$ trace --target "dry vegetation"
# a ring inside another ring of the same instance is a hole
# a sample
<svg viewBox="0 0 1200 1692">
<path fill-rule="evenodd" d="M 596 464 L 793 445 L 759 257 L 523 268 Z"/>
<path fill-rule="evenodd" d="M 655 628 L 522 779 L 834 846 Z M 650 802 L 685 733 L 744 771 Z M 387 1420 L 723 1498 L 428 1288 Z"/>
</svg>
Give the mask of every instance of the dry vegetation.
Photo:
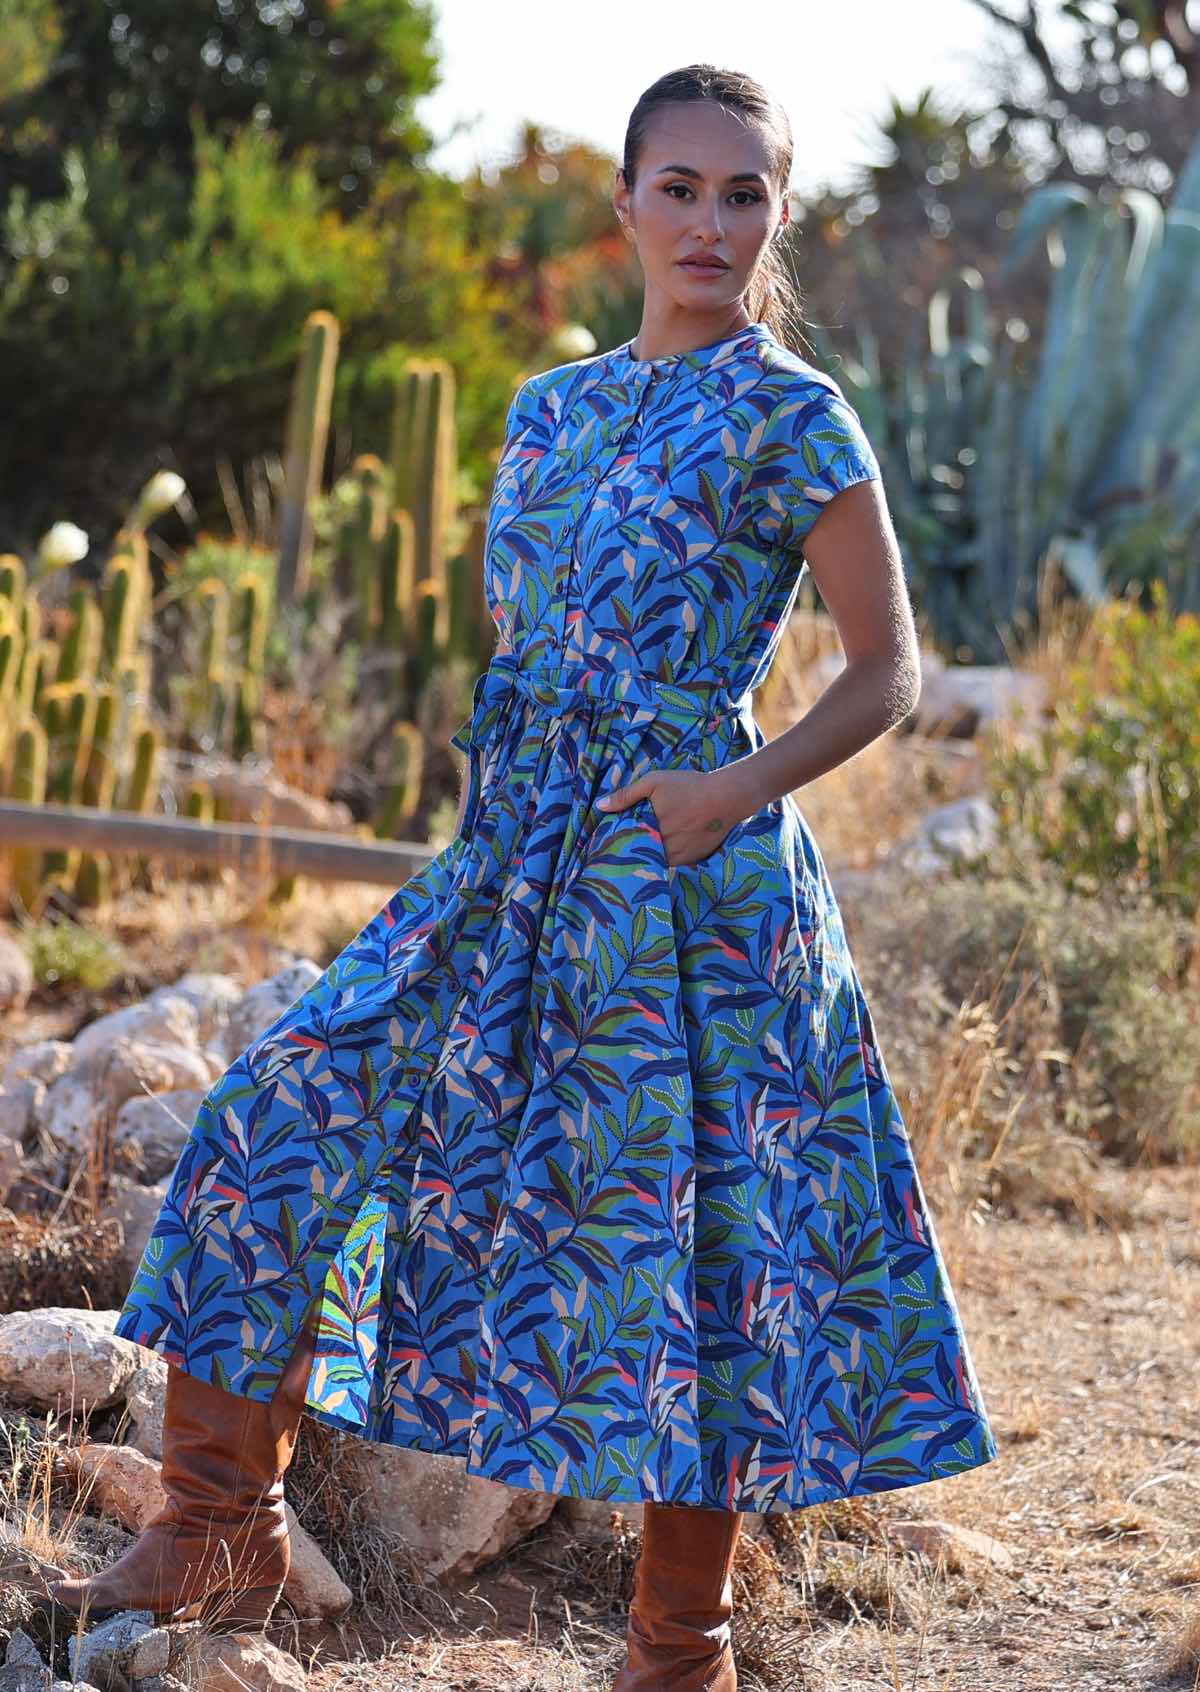
<svg viewBox="0 0 1200 1692">
<path fill-rule="evenodd" d="M 1051 875 L 998 854 L 986 878 L 914 878 L 871 870 L 929 807 L 983 787 L 976 745 L 892 734 L 797 795 L 839 889 L 850 941 L 902 1106 L 1001 1452 L 1000 1460 L 950 1480 L 775 1517 L 739 1551 L 735 1634 L 743 1692 L 1008 1692 L 1073 1692 L 1200 1687 L 1200 1177 L 1200 1102 L 1195 1058 L 1200 1012 L 1196 935 L 1159 911 L 1066 894 Z M 358 1526 L 340 1435 L 309 1421 L 289 1485 L 299 1513 L 361 1599 L 340 1628 L 284 1628 L 280 1636 L 308 1662 L 315 1692 L 607 1692 L 619 1661 L 638 1536 L 618 1510 L 607 1535 L 573 1537 L 554 1516 L 516 1552 L 456 1587 L 433 1586 L 405 1554 L 401 1523 L 393 1537 Z M 199 889 L 167 877 L 156 894 L 128 895 L 106 923 L 129 961 L 106 992 L 48 993 L 0 1030 L 0 1051 L 49 1033 L 68 1038 L 84 1019 L 192 968 L 225 968 L 250 983 L 297 950 L 324 964 L 379 907 L 387 889 L 303 887 L 284 913 L 227 876 Z M 4 1306 L 57 1302 L 75 1273 L 87 1303 L 117 1298 L 96 1225 L 76 1208 L 39 1244 L 31 1221 L 4 1220 Z M 67 1534 L 88 1534 L 99 1557 L 107 1530 L 87 1518 L 64 1521 L 52 1450 L 67 1432 L 6 1413 L 0 1455 L 9 1527 L 53 1557 Z M 888 1535 L 891 1522 L 938 1516 L 994 1536 L 1012 1553 L 1013 1565 L 928 1560 Z M 803 710 L 799 661 L 822 636 L 801 618 L 758 715 L 769 734 Z M 1059 626 L 1026 661 L 1052 679 L 1074 635 Z"/>
</svg>

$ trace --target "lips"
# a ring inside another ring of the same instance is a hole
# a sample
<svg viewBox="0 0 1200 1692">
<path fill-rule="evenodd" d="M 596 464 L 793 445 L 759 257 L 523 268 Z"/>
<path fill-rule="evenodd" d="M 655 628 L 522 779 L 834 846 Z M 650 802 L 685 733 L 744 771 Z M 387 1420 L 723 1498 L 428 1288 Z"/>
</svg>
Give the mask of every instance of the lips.
<svg viewBox="0 0 1200 1692">
<path fill-rule="evenodd" d="M 722 261 L 692 259 L 687 259 L 679 261 L 682 265 L 692 268 L 711 270 L 726 270 L 730 267 Z"/>
</svg>

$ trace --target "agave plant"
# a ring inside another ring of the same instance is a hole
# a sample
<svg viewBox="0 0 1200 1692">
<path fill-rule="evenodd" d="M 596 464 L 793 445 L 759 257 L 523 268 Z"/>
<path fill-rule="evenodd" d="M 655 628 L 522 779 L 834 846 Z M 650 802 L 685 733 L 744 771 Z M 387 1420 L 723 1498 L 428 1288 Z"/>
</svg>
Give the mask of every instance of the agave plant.
<svg viewBox="0 0 1200 1692">
<path fill-rule="evenodd" d="M 1046 324 L 1032 379 L 1017 368 L 1025 326 L 1009 322 L 995 329 L 978 271 L 961 269 L 929 301 L 929 350 L 902 370 L 892 398 L 885 399 L 878 349 L 870 335 L 861 336 L 858 359 L 840 358 L 813 332 L 886 461 L 890 505 L 922 605 L 946 645 L 1002 658 L 1004 627 L 1036 617 L 1039 573 L 1055 564 L 1080 596 L 1097 603 L 1135 584 L 1162 579 L 1174 610 L 1200 609 L 1200 140 L 1181 170 L 1168 208 L 1144 191 L 1126 188 L 1104 199 L 1073 184 L 1044 184 L 1022 206 L 1004 263 L 1007 274 L 1043 250 L 1051 273 Z M 950 327 L 956 302 L 961 304 L 961 329 Z"/>
</svg>

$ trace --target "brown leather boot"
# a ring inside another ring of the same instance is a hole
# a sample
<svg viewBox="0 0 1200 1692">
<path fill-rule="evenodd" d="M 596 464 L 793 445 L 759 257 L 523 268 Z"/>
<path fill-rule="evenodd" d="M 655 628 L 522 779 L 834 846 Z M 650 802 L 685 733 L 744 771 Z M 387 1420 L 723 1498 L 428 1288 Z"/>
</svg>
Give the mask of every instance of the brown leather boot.
<svg viewBox="0 0 1200 1692">
<path fill-rule="evenodd" d="M 124 1555 L 109 1568 L 93 1576 L 51 1583 L 47 1594 L 58 1605 L 94 1620 L 125 1610 L 150 1610 L 157 1621 L 201 1620 L 217 1631 L 261 1627 L 270 1617 L 291 1565 L 282 1479 L 294 1453 L 315 1346 L 315 1326 L 304 1329 L 268 1404 L 216 1388 L 172 1365 L 169 1369 L 163 1432 L 162 1483 L 168 1502 Z"/>
<path fill-rule="evenodd" d="M 635 1589 L 627 1625 L 627 1664 L 618 1675 L 611 1692 L 736 1692 L 737 1680 L 731 1645 L 732 1568 L 742 1520 L 741 1513 L 712 1508 L 664 1505 L 648 1500 L 644 1506 L 642 1549 L 635 1572 Z"/>
</svg>

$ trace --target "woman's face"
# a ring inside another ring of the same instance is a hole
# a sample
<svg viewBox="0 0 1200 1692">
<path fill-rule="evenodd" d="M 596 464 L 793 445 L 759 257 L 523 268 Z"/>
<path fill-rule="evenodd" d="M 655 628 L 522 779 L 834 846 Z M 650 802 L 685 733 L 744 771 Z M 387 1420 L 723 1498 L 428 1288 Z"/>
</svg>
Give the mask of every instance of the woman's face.
<svg viewBox="0 0 1200 1692">
<path fill-rule="evenodd" d="M 722 320 L 741 307 L 746 288 L 773 233 L 788 221 L 789 212 L 772 177 L 770 153 L 763 132 L 711 101 L 675 104 L 659 109 L 647 129 L 632 193 L 619 170 L 613 206 L 634 234 L 645 277 L 648 312 L 713 314 Z M 722 260 L 725 268 L 703 268 L 684 262 L 697 256 Z"/>
</svg>

